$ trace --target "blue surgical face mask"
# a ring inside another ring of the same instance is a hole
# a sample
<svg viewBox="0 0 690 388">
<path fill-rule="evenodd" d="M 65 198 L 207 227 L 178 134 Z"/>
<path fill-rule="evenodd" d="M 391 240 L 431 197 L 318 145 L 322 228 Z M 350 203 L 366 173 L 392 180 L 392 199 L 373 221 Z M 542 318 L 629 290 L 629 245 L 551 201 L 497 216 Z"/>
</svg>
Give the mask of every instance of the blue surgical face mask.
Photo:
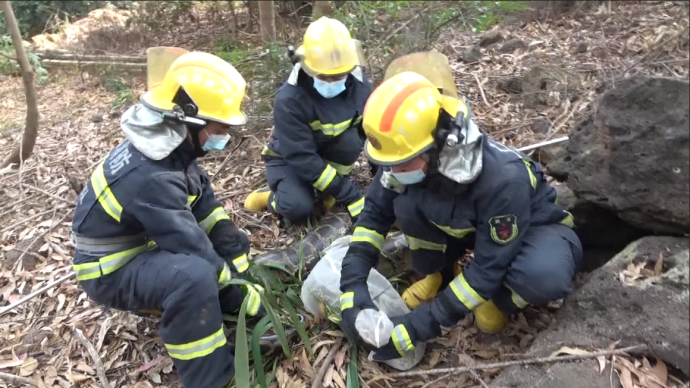
<svg viewBox="0 0 690 388">
<path fill-rule="evenodd" d="M 324 81 L 317 78 L 314 78 L 313 86 L 317 91 L 320 94 L 325 98 L 329 99 L 334 97 L 345 91 L 346 87 L 345 85 L 347 78 L 345 76 L 342 80 L 331 82 Z"/>
<path fill-rule="evenodd" d="M 392 172 L 393 177 L 402 185 L 412 185 L 421 182 L 425 179 L 426 175 L 422 168 L 417 170 L 410 171 L 404 172 Z"/>
<path fill-rule="evenodd" d="M 223 150 L 227 144 L 230 139 L 230 134 L 221 135 L 213 134 L 209 135 L 206 131 L 208 137 L 205 143 L 202 148 L 206 151 L 216 151 Z"/>
</svg>

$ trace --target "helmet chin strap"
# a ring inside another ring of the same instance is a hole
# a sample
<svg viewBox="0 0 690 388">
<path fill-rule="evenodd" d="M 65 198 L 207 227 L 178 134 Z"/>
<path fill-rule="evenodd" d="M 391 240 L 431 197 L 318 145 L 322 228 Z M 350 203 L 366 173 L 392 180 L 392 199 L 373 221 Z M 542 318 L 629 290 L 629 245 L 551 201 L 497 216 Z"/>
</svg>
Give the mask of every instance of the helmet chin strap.
<svg viewBox="0 0 690 388">
<path fill-rule="evenodd" d="M 209 151 L 204 150 L 201 145 L 199 139 L 199 133 L 203 130 L 205 126 L 203 127 L 192 124 L 187 124 L 187 126 L 194 148 L 193 152 L 195 157 L 202 157 L 206 155 Z"/>
</svg>

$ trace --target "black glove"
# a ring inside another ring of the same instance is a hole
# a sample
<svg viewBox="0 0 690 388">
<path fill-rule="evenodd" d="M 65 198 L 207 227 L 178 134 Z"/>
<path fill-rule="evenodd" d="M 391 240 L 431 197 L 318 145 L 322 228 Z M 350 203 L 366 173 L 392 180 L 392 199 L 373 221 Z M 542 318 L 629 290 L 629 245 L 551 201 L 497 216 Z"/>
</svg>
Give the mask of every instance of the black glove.
<svg viewBox="0 0 690 388">
<path fill-rule="evenodd" d="M 357 331 L 355 325 L 356 317 L 361 310 L 369 308 L 376 310 L 378 309 L 373 302 L 369 293 L 368 288 L 366 283 L 354 284 L 348 291 L 342 293 L 340 297 L 341 321 L 340 326 L 348 339 L 352 342 L 366 347 L 366 343 L 362 340 Z"/>
</svg>

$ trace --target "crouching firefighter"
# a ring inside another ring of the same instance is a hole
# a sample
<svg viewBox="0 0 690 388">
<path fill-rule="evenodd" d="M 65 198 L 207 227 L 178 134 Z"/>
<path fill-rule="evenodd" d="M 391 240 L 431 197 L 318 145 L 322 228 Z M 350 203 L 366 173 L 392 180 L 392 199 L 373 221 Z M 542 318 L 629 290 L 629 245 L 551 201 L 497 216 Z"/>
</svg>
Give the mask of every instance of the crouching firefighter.
<svg viewBox="0 0 690 388">
<path fill-rule="evenodd" d="M 213 55 L 173 48 L 153 48 L 148 51 L 148 91 L 139 103 L 123 113 L 121 123 L 126 139 L 109 153 L 104 162 L 97 167 L 79 197 L 72 226 L 76 250 L 73 267 L 79 282 L 91 299 L 102 305 L 139 314 L 160 315 L 160 335 L 176 367 L 183 387 L 220 388 L 229 383 L 234 374 L 234 358 L 224 332 L 222 313 L 238 312 L 245 297 L 249 298 L 248 315 L 255 316 L 263 314 L 258 288 L 229 284 L 231 279 L 245 275 L 249 265 L 248 257 L 249 243 L 246 235 L 236 228 L 214 195 L 209 178 L 195 160 L 209 152 L 223 149 L 230 138 L 228 128 L 245 124 L 246 116 L 239 110 L 245 91 L 245 81 L 232 65 Z"/>
<path fill-rule="evenodd" d="M 367 192 L 365 206 L 356 225 L 342 266 L 341 289 L 342 328 L 351 340 L 359 340 L 354 321 L 360 309 L 375 308 L 366 284 L 369 272 L 375 265 L 385 237 L 394 221 L 399 225 L 409 246 L 413 269 L 426 276 L 403 293 L 403 299 L 412 310 L 410 314 L 391 318 L 395 326 L 389 343 L 377 350 L 376 358 L 383 360 L 398 358 L 414 350 L 414 344 L 442 335 L 441 327 L 453 326 L 468 313 L 473 312 L 479 329 L 488 333 L 498 333 L 507 324 L 508 316 L 531 304 L 541 304 L 564 297 L 570 292 L 570 284 L 581 263 L 582 251 L 580 242 L 573 230 L 573 217 L 557 203 L 557 193 L 546 181 L 540 166 L 523 154 L 496 143 L 478 128 L 467 105 L 458 97 L 453 76 L 446 57 L 435 51 L 401 57 L 389 66 L 383 83 L 374 91 L 365 108 L 363 123 L 368 139 L 365 145 L 365 155 L 382 167 Z M 467 249 L 474 249 L 474 258 L 464 270 L 456 264 Z"/>
<path fill-rule="evenodd" d="M 261 153 L 266 167 L 267 187 L 256 190 L 246 198 L 245 207 L 253 211 L 262 211 L 267 208 L 288 223 L 299 223 L 305 221 L 313 212 L 316 198 L 320 199 L 326 213 L 337 203 L 344 205 L 355 219 L 363 209 L 364 198 L 349 176 L 362 150 L 365 138 L 361 123 L 364 106 L 373 89 L 362 71 L 363 55 L 360 42 L 352 39 L 345 25 L 334 19 L 323 17 L 310 24 L 304 35 L 303 43 L 292 56 L 294 67 L 288 79 L 279 90 L 274 107 L 274 130 L 271 139 Z"/>
</svg>

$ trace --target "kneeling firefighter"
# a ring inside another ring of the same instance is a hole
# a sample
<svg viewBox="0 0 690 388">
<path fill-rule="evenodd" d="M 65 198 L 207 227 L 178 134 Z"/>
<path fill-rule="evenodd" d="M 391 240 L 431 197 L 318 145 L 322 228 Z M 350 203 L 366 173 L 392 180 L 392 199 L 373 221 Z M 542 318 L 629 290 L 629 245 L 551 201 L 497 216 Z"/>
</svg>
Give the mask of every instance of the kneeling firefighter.
<svg viewBox="0 0 690 388">
<path fill-rule="evenodd" d="M 245 201 L 245 208 L 254 211 L 262 211 L 267 208 L 289 223 L 304 222 L 313 212 L 315 200 L 320 198 L 327 213 L 336 202 L 345 205 L 353 218 L 359 216 L 365 199 L 349 176 L 362 150 L 365 138 L 361 123 L 364 106 L 373 89 L 362 70 L 363 56 L 360 42 L 352 38 L 345 25 L 337 20 L 323 17 L 310 24 L 305 33 L 302 44 L 292 56 L 294 67 L 288 79 L 279 90 L 274 107 L 274 130 L 271 139 L 262 153 L 266 169 L 267 186 L 250 194 Z"/>
<path fill-rule="evenodd" d="M 478 326 L 484 332 L 497 333 L 507 324 L 508 316 L 531 304 L 541 304 L 564 297 L 570 292 L 570 284 L 581 263 L 582 251 L 580 242 L 573 230 L 573 217 L 557 203 L 557 193 L 546 181 L 540 166 L 525 155 L 497 143 L 477 127 L 467 104 L 459 99 L 447 57 L 437 52 L 424 52 L 400 58 L 389 66 L 383 83 L 374 91 L 365 108 L 363 123 L 368 139 L 365 145 L 365 155 L 383 168 L 377 174 L 367 192 L 365 206 L 355 227 L 348 251 L 343 261 L 341 283 L 341 326 L 350 340 L 360 340 L 354 325 L 358 311 L 369 308 L 376 309 L 369 294 L 366 283 L 369 272 L 375 265 L 385 237 L 395 220 L 409 243 L 413 269 L 427 276 L 402 293 L 403 299 L 412 310 L 408 315 L 391 318 L 395 326 L 388 344 L 378 349 L 375 358 L 382 360 L 398 358 L 414 350 L 414 344 L 442 335 L 441 327 L 453 326 L 468 313 L 474 312 Z M 458 259 L 466 253 L 466 249 L 474 249 L 474 258 L 463 271 L 458 265 Z"/>
<path fill-rule="evenodd" d="M 214 55 L 158 46 L 148 50 L 148 91 L 138 103 L 122 114 L 121 125 L 127 139 L 113 149 L 93 173 L 78 199 L 72 229 L 76 250 L 73 268 L 80 284 L 91 299 L 100 304 L 138 314 L 160 316 L 160 335 L 185 387 L 204 388 L 220 388 L 229 383 L 234 374 L 234 357 L 224 331 L 222 313 L 238 312 L 245 297 L 249 298 L 248 315 L 257 317 L 264 314 L 257 286 L 240 287 L 230 283 L 231 279 L 245 275 L 249 265 L 249 242 L 246 235 L 234 225 L 214 195 L 209 178 L 195 160 L 210 151 L 222 150 L 230 138 L 228 128 L 245 124 L 246 116 L 239 110 L 245 91 L 246 82 L 233 66 Z"/>
</svg>

